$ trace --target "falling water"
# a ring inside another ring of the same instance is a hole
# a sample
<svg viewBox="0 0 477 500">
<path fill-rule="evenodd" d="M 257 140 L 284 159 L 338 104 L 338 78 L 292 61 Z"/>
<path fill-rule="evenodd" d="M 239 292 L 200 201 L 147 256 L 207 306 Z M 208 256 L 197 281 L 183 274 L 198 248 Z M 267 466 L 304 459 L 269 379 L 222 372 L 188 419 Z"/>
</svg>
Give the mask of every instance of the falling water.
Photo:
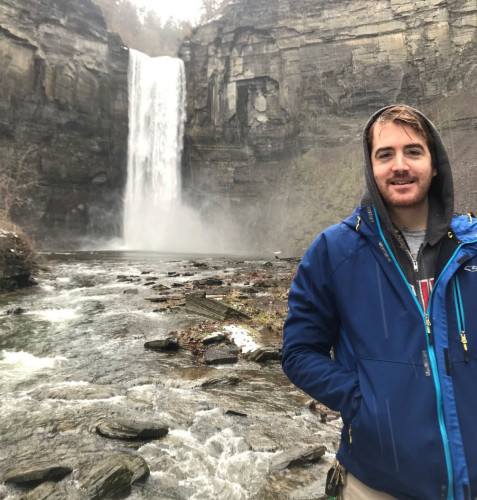
<svg viewBox="0 0 477 500">
<path fill-rule="evenodd" d="M 177 58 L 165 57 L 152 58 L 135 50 L 130 50 L 129 73 L 129 116 L 128 167 L 124 206 L 124 243 L 127 248 L 139 250 L 172 250 L 177 239 L 177 218 L 181 211 L 181 183 L 180 170 L 185 114 L 185 77 L 183 61 Z"/>
</svg>

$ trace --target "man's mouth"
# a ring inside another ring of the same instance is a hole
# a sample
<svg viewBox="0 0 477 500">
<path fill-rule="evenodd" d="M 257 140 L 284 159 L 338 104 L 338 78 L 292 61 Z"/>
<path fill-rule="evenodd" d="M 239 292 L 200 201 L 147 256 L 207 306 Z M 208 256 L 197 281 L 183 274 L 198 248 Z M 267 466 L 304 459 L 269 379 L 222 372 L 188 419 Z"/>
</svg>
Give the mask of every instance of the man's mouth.
<svg viewBox="0 0 477 500">
<path fill-rule="evenodd" d="M 390 183 L 392 185 L 396 185 L 398 186 L 411 184 L 415 181 L 411 179 L 407 179 L 405 180 L 391 180 Z"/>
</svg>

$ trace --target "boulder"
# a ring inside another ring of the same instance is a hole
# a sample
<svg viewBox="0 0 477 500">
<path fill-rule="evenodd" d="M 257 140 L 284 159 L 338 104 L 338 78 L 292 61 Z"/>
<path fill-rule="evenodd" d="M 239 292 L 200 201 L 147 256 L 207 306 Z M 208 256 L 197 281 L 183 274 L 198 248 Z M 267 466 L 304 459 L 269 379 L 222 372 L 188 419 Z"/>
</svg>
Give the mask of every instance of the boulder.
<svg viewBox="0 0 477 500">
<path fill-rule="evenodd" d="M 315 462 L 321 459 L 321 457 L 326 453 L 326 447 L 322 445 L 316 445 L 302 446 L 300 445 L 280 453 L 273 457 L 270 462 L 269 472 L 272 473 L 279 472 L 290 467 L 303 465 L 310 462 Z"/>
<path fill-rule="evenodd" d="M 170 338 L 166 338 L 164 339 L 160 339 L 146 342 L 144 345 L 145 348 L 154 350 L 163 351 L 177 351 L 180 347 L 179 343 L 175 340 Z"/>
<path fill-rule="evenodd" d="M 105 421 L 96 426 L 96 430 L 101 436 L 113 439 L 130 440 L 155 440 L 163 438 L 169 431 L 168 426 L 161 422 L 131 419 L 126 419 L 124 418 Z"/>
<path fill-rule="evenodd" d="M 119 453 L 101 460 L 90 468 L 82 472 L 82 476 L 79 481 L 79 486 L 85 493 L 90 500 L 98 500 L 107 497 L 109 498 L 117 496 L 127 491 L 133 483 L 149 474 L 149 469 L 146 462 L 141 456 L 125 453 Z"/>
<path fill-rule="evenodd" d="M 32 277 L 32 273 L 37 269 L 37 258 L 32 246 L 27 237 L 18 230 L 8 230 L 0 228 L 0 293 L 5 292 L 12 291 L 18 288 L 28 287 L 37 284 Z M 19 314 L 25 311 L 20 308 L 15 308 L 6 312 L 10 314 Z"/>
<path fill-rule="evenodd" d="M 207 350 L 204 354 L 205 363 L 209 365 L 230 364 L 236 363 L 238 361 L 238 357 L 239 349 L 235 347 L 227 347 L 223 346 L 223 347 L 212 348 Z"/>
</svg>

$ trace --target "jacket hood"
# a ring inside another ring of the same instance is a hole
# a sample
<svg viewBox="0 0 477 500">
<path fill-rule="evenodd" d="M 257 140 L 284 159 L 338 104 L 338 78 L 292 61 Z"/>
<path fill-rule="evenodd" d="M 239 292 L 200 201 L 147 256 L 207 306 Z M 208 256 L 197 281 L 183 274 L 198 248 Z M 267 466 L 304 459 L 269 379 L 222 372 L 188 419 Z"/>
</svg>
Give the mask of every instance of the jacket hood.
<svg viewBox="0 0 477 500">
<path fill-rule="evenodd" d="M 437 171 L 437 175 L 433 178 L 429 192 L 429 214 L 427 228 L 426 240 L 433 246 L 441 237 L 447 233 L 454 213 L 454 197 L 452 173 L 449 159 L 441 138 L 437 130 L 431 121 L 418 110 L 414 110 L 423 118 L 429 129 L 432 141 L 429 146 L 432 158 L 432 162 Z M 365 171 L 366 187 L 362 197 L 361 205 L 375 205 L 382 224 L 390 234 L 394 234 L 394 228 L 374 178 L 370 153 L 368 149 L 367 137 L 369 128 L 385 110 L 394 106 L 386 106 L 378 111 L 370 118 L 363 131 L 363 143 L 365 163 Z"/>
</svg>

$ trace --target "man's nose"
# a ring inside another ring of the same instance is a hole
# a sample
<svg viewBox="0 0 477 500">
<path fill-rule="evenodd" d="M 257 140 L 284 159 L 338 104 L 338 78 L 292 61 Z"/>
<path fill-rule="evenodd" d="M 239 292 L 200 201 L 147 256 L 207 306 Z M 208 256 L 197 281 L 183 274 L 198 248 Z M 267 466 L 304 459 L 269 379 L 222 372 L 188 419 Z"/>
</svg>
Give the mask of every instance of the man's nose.
<svg viewBox="0 0 477 500">
<path fill-rule="evenodd" d="M 393 165 L 392 167 L 394 171 L 399 171 L 408 170 L 408 166 L 407 161 L 405 155 L 401 153 L 397 153 L 394 160 Z"/>
</svg>

